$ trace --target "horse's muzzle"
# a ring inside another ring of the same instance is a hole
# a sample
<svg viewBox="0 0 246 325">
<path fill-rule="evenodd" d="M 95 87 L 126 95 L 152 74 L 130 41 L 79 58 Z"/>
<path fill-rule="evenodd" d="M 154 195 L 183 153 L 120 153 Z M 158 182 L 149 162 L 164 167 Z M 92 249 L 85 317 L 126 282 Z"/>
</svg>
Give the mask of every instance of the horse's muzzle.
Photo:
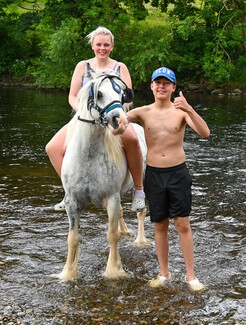
<svg viewBox="0 0 246 325">
<path fill-rule="evenodd" d="M 120 124 L 123 125 L 127 123 L 127 117 L 124 111 L 123 112 L 123 108 L 118 108 L 111 111 L 106 114 L 105 119 L 109 125 L 110 124 L 116 131 L 119 128 Z"/>
<path fill-rule="evenodd" d="M 112 126 L 115 130 L 118 129 L 119 125 L 119 122 L 118 122 L 120 115 L 119 114 L 114 116 L 113 115 L 111 126 L 112 124 Z"/>
</svg>

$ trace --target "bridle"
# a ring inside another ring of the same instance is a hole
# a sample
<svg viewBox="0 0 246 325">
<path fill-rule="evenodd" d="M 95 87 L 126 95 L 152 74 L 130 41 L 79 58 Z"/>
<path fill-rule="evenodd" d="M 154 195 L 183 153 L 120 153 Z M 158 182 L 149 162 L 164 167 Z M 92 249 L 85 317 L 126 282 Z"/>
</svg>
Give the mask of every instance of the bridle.
<svg viewBox="0 0 246 325">
<path fill-rule="evenodd" d="M 90 114 L 93 119 L 92 113 L 92 109 L 94 109 L 98 111 L 99 115 L 99 120 L 95 120 L 95 119 L 92 120 L 84 119 L 79 116 L 78 115 L 78 120 L 82 121 L 83 122 L 94 124 L 99 124 L 103 127 L 107 127 L 108 126 L 107 115 L 110 111 L 116 108 L 123 108 L 123 103 L 128 103 L 132 101 L 134 96 L 133 91 L 129 88 L 127 86 L 123 80 L 119 77 L 115 75 L 105 74 L 105 76 L 101 78 L 100 83 L 96 86 L 100 87 L 99 86 L 105 79 L 109 79 L 114 90 L 116 93 L 120 94 L 122 90 L 118 84 L 116 83 L 114 79 L 118 79 L 125 87 L 123 91 L 121 102 L 120 100 L 116 100 L 112 101 L 102 108 L 97 104 L 97 100 L 98 94 L 100 97 L 100 91 L 95 92 L 94 88 L 94 84 L 92 81 L 89 91 L 89 95 L 87 104 L 87 108 L 90 113 Z"/>
</svg>

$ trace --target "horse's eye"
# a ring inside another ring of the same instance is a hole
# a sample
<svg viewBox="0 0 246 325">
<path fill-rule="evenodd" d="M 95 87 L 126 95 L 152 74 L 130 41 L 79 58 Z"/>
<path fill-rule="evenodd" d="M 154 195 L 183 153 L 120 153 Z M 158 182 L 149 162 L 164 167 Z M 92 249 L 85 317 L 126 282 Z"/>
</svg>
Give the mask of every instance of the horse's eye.
<svg viewBox="0 0 246 325">
<path fill-rule="evenodd" d="M 99 90 L 98 93 L 98 98 L 102 97 L 102 94 Z"/>
</svg>

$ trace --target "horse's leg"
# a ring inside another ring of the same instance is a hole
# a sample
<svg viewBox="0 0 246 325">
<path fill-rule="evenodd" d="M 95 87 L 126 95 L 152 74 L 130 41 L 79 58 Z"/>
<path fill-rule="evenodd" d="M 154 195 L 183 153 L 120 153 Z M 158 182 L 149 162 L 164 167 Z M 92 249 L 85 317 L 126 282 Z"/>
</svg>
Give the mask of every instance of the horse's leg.
<svg viewBox="0 0 246 325">
<path fill-rule="evenodd" d="M 120 254 L 119 256 L 118 246 L 119 236 L 120 238 L 118 231 L 118 220 L 120 212 L 120 204 L 118 203 L 116 198 L 110 198 L 107 203 L 108 223 L 108 231 L 107 236 L 110 247 L 110 249 L 106 270 L 104 273 L 104 276 L 111 278 L 127 277 L 128 275 L 123 269 Z"/>
<path fill-rule="evenodd" d="M 70 224 L 68 238 L 67 237 L 68 250 L 67 259 L 64 267 L 62 272 L 58 274 L 53 274 L 52 276 L 60 279 L 64 281 L 68 281 L 73 279 L 77 277 L 78 273 L 78 268 L 79 246 L 79 231 L 78 222 L 77 218 L 72 219 L 70 218 Z"/>
<path fill-rule="evenodd" d="M 138 235 L 135 241 L 135 245 L 141 246 L 146 245 L 150 243 L 150 240 L 145 237 L 144 225 L 144 221 L 146 216 L 146 212 L 147 212 L 146 208 L 142 211 L 137 213 L 138 223 Z"/>
<path fill-rule="evenodd" d="M 62 272 L 58 275 L 61 280 L 67 281 L 71 280 L 77 277 L 78 273 L 78 267 L 79 247 L 79 235 L 78 228 L 72 230 L 70 229 L 69 228 L 68 240 L 67 238 L 68 246 L 68 253 L 66 262 Z"/>
<path fill-rule="evenodd" d="M 118 223 L 118 228 L 119 234 L 120 236 L 127 235 L 131 236 L 133 235 L 132 231 L 129 230 L 124 220 L 123 215 L 123 210 L 121 206 L 120 209 L 120 213 Z"/>
</svg>

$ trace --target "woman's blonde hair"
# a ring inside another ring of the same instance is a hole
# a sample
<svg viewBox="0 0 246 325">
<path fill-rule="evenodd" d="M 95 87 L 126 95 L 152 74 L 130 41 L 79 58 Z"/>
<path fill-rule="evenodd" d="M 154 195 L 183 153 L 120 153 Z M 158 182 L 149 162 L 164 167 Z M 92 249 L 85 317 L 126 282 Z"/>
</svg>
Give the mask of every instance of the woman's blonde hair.
<svg viewBox="0 0 246 325">
<path fill-rule="evenodd" d="M 104 27 L 100 26 L 86 36 L 87 40 L 88 38 L 88 43 L 92 45 L 93 41 L 95 37 L 95 36 L 100 35 L 109 35 L 111 39 L 113 45 L 114 43 L 114 36 L 111 31 Z"/>
</svg>

